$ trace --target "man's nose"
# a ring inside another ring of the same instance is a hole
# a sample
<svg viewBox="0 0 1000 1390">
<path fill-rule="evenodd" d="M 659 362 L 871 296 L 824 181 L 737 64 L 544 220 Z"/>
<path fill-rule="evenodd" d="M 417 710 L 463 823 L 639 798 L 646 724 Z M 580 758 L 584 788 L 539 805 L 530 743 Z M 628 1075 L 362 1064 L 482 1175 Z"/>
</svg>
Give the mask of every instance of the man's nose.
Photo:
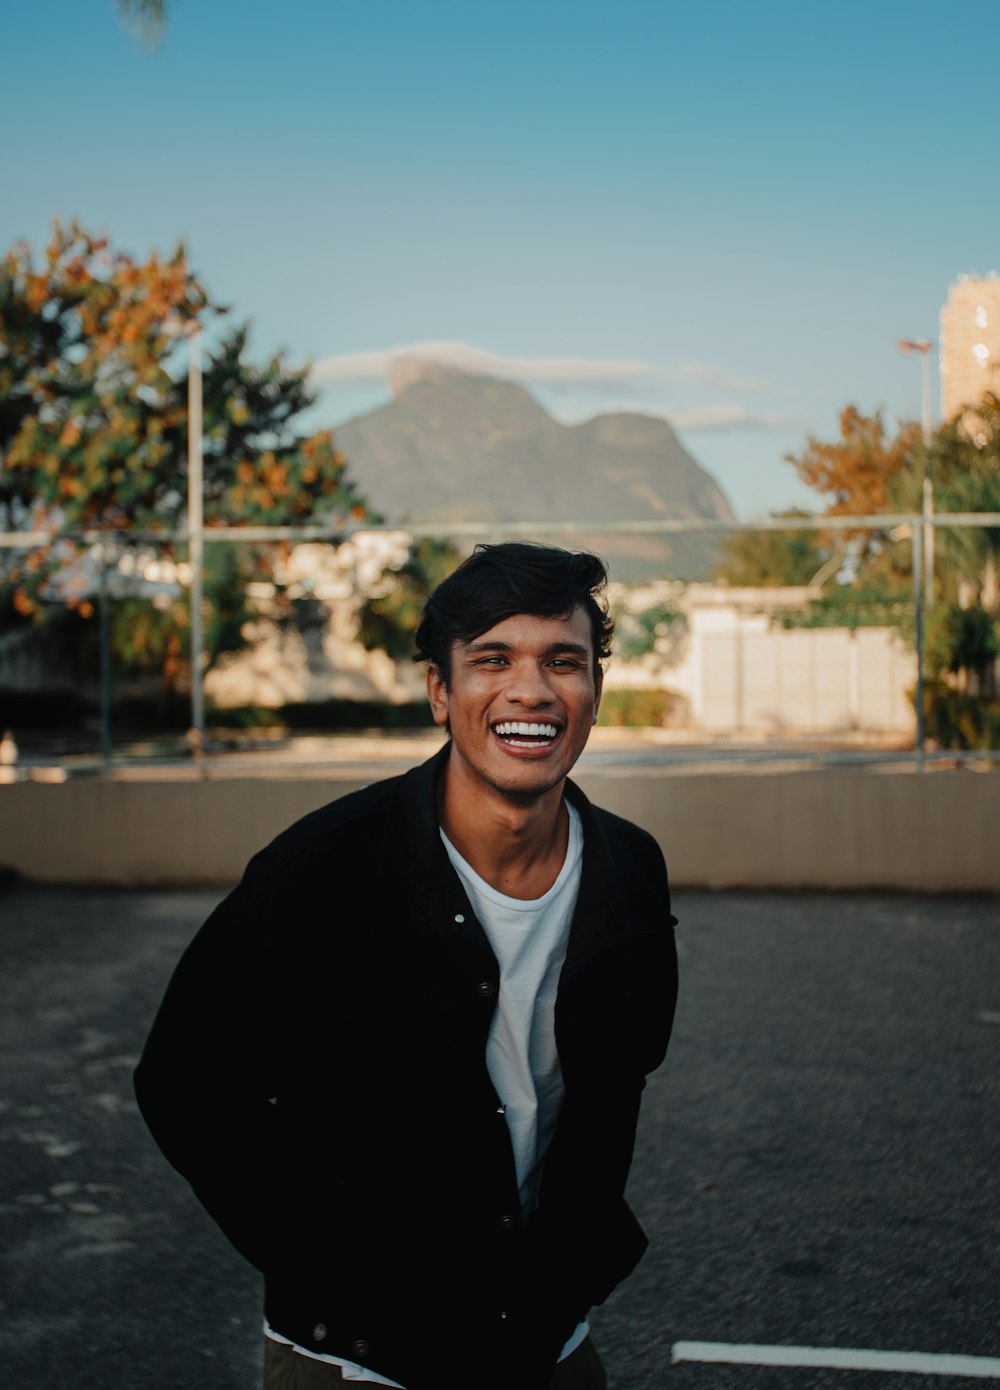
<svg viewBox="0 0 1000 1390">
<path fill-rule="evenodd" d="M 508 700 L 525 705 L 539 705 L 552 702 L 556 697 L 544 667 L 531 663 L 524 663 L 512 668 L 510 678 L 505 693 Z"/>
</svg>

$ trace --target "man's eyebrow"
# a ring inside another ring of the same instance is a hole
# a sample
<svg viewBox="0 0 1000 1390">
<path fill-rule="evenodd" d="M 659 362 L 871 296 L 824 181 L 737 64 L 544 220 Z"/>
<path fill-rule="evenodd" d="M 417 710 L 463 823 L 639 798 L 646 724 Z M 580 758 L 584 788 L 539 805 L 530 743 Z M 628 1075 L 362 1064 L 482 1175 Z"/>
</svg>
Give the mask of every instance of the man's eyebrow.
<svg viewBox="0 0 1000 1390">
<path fill-rule="evenodd" d="M 512 650 L 511 644 L 501 641 L 493 640 L 491 641 L 471 642 L 464 645 L 464 650 L 471 653 L 475 653 L 491 651 L 508 651 Z"/>
<path fill-rule="evenodd" d="M 547 650 L 547 654 L 564 653 L 574 654 L 590 658 L 590 653 L 589 647 L 584 644 L 573 642 L 558 642 L 552 644 Z"/>
</svg>

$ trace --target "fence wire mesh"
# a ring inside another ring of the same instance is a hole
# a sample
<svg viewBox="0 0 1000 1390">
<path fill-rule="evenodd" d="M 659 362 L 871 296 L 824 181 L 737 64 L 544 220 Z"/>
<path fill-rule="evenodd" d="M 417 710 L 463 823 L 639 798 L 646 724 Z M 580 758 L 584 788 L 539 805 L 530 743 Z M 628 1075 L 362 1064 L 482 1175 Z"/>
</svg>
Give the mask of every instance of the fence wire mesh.
<svg viewBox="0 0 1000 1390">
<path fill-rule="evenodd" d="M 207 776 L 235 766 L 234 753 L 270 748 L 272 755 L 316 734 L 370 727 L 401 733 L 426 725 L 420 673 L 408 656 L 423 595 L 475 542 L 522 538 L 597 550 L 608 558 L 618 643 L 605 683 L 604 722 L 622 729 L 655 731 L 645 750 L 670 748 L 672 760 L 893 760 L 924 764 L 1000 757 L 1000 706 L 997 699 L 999 513 L 783 517 L 750 523 L 704 519 L 601 523 L 476 523 L 375 527 L 343 522 L 299 527 L 207 527 L 195 538 L 187 531 L 0 532 L 0 591 L 27 569 L 36 572 L 37 613 L 8 613 L 0 634 L 0 777 L 56 780 L 74 774 L 124 775 L 148 765 L 194 764 Z M 732 560 L 778 534 L 812 536 L 820 564 L 801 584 L 741 583 Z M 201 578 L 203 639 L 192 648 L 191 596 Z M 703 574 L 691 577 L 691 538 L 699 544 Z M 874 548 L 876 585 L 863 583 Z M 712 567 L 728 572 L 729 582 L 712 581 Z M 309 766 L 325 761 L 314 742 Z"/>
</svg>

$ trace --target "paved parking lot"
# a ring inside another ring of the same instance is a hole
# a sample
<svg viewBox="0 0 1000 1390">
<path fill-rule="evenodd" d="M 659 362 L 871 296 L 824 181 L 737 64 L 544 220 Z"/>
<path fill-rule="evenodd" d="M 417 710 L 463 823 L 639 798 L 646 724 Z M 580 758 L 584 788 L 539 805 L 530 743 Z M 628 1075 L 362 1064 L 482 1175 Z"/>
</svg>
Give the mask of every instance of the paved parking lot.
<svg viewBox="0 0 1000 1390">
<path fill-rule="evenodd" d="M 1000 1268 L 1000 905 L 996 900 L 858 895 L 684 894 L 677 900 L 683 990 L 671 1056 L 648 1090 L 630 1196 L 653 1240 L 638 1273 L 593 1318 L 614 1390 L 813 1390 L 818 1387 L 956 1390 L 969 1380 L 855 1371 L 669 1363 L 672 1345 L 687 1340 L 1000 1355 L 997 1309 Z M 258 1281 L 219 1236 L 146 1135 L 132 1101 L 130 1071 L 175 958 L 219 895 L 205 892 L 71 892 L 12 888 L 0 893 L 0 1263 L 0 1366 L 10 1390 L 256 1390 L 259 1358 Z"/>
</svg>

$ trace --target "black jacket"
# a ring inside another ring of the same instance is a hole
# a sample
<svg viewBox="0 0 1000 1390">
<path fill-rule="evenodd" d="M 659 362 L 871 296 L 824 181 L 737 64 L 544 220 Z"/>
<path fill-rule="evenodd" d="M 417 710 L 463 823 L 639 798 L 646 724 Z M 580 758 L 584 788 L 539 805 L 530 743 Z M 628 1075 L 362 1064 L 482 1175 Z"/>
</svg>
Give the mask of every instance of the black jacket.
<svg viewBox="0 0 1000 1390">
<path fill-rule="evenodd" d="M 473 1367 L 479 1390 L 528 1390 L 546 1385 L 562 1343 L 582 1316 L 633 1269 L 648 1242 L 623 1199 L 644 1076 L 663 1061 L 676 995 L 676 965 L 667 880 L 661 852 L 648 833 L 595 807 L 567 783 L 585 830 L 582 880 L 555 1009 L 555 1030 L 566 1095 L 545 1166 L 537 1211 L 526 1223 L 521 1216 L 511 1146 L 484 1058 L 499 980 L 498 965 L 439 838 L 433 785 L 448 748 L 420 768 L 334 802 L 297 823 L 252 860 L 241 883 L 215 911 L 182 957 L 166 994 L 135 1076 L 139 1104 L 157 1142 L 237 1248 L 265 1274 L 267 1314 L 273 1328 L 304 1347 L 359 1361 L 413 1389 L 466 1390 Z"/>
</svg>

